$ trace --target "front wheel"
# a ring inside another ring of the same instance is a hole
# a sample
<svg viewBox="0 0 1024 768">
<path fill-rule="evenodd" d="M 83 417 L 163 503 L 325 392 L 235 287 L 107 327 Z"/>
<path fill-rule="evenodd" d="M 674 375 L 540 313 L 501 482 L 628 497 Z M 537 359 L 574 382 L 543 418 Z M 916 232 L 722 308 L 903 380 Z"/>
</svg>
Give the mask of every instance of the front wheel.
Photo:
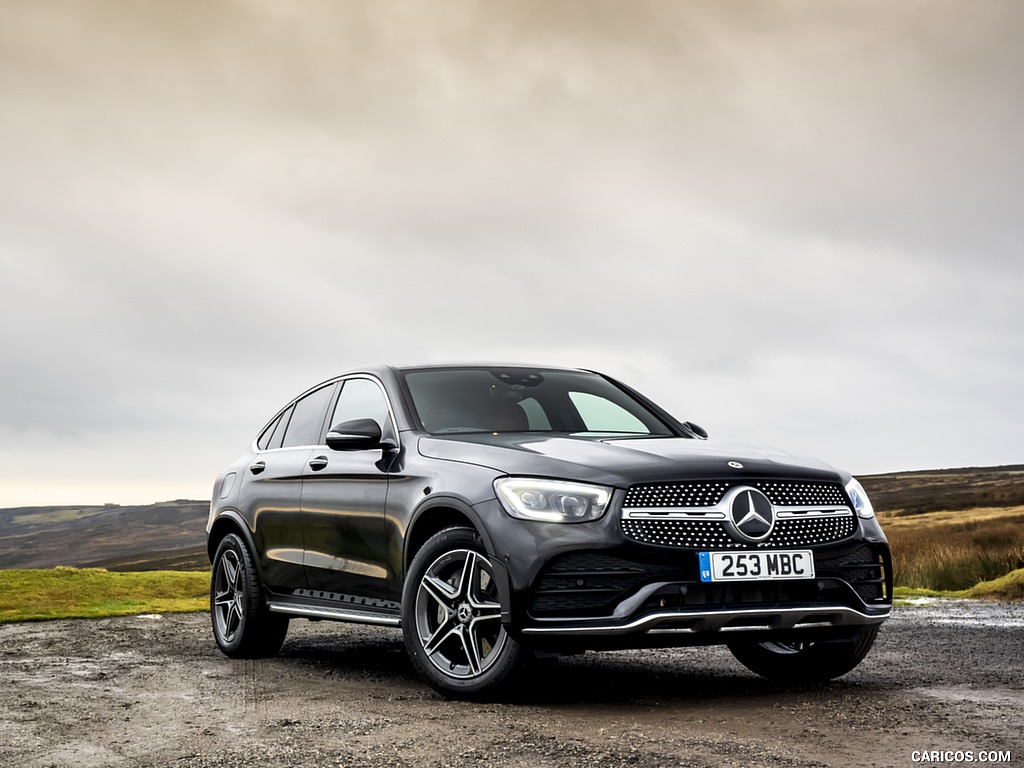
<svg viewBox="0 0 1024 768">
<path fill-rule="evenodd" d="M 251 555 L 243 539 L 235 533 L 228 533 L 220 543 L 214 558 L 210 594 L 211 620 L 215 639 L 223 654 L 233 658 L 256 658 L 276 655 L 286 636 L 289 620 L 287 616 L 269 612 L 264 605 L 260 581 Z"/>
<path fill-rule="evenodd" d="M 727 646 L 739 662 L 755 673 L 772 681 L 801 684 L 827 681 L 842 676 L 857 666 L 866 656 L 872 647 L 879 631 L 878 625 L 862 628 L 848 639 L 786 643 L 772 642 L 732 641 Z"/>
<path fill-rule="evenodd" d="M 405 643 L 414 666 L 427 683 L 445 695 L 463 698 L 478 698 L 491 695 L 509 683 L 522 663 L 525 654 L 520 644 L 504 630 L 492 566 L 477 534 L 468 528 L 451 528 L 438 533 L 425 544 L 412 561 L 403 592 L 402 624 Z"/>
</svg>

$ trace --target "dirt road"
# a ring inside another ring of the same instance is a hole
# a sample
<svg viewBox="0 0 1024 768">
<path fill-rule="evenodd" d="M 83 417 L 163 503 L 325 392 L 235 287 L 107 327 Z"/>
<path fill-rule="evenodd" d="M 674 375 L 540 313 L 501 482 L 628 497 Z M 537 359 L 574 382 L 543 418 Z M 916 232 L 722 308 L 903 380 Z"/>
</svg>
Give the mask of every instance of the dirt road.
<svg viewBox="0 0 1024 768">
<path fill-rule="evenodd" d="M 354 768 L 554 766 L 561 768 L 685 766 L 911 766 L 920 751 L 969 751 L 975 759 L 1010 757 L 1008 764 L 1024 766 L 1024 605 L 958 603 L 900 608 L 883 630 L 876 648 L 860 668 L 831 685 L 797 689 L 777 688 L 744 671 L 723 648 L 584 655 L 537 668 L 511 703 L 483 704 L 445 701 L 414 678 L 397 631 L 295 620 L 280 658 L 263 661 L 231 661 L 215 650 L 205 614 L 0 625 L 0 766 L 350 766 Z"/>
</svg>

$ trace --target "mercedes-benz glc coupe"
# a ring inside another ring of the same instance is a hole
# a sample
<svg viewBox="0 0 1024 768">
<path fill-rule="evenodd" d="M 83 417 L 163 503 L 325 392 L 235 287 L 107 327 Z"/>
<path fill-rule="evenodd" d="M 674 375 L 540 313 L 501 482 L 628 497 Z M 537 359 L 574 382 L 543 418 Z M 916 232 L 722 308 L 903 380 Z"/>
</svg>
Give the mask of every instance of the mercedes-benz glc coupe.
<svg viewBox="0 0 1024 768">
<path fill-rule="evenodd" d="M 678 420 L 632 388 L 598 372 L 548 367 L 467 364 L 364 368 L 316 385 L 284 406 L 216 481 L 208 525 L 213 635 L 222 651 L 233 658 L 277 654 L 292 618 L 327 619 L 400 627 L 414 667 L 427 683 L 448 696 L 495 696 L 530 656 L 604 649 L 724 643 L 741 663 L 762 676 L 790 681 L 826 680 L 845 674 L 865 658 L 891 608 L 890 550 L 863 487 L 847 473 L 820 462 L 773 450 L 711 440 L 699 426 Z"/>
</svg>

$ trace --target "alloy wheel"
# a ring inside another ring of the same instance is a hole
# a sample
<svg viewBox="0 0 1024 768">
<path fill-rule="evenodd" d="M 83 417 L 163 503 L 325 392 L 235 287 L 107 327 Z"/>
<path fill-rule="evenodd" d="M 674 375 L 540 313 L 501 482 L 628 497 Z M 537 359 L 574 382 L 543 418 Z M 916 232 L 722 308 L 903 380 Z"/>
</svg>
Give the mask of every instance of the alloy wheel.
<svg viewBox="0 0 1024 768">
<path fill-rule="evenodd" d="M 214 578 L 214 596 L 213 605 L 216 628 L 223 643 L 232 643 L 245 618 L 246 604 L 245 577 L 244 568 L 236 552 L 231 549 L 226 549 L 219 560 Z"/>
<path fill-rule="evenodd" d="M 427 659 L 442 675 L 460 679 L 470 679 L 483 675 L 500 657 L 508 638 L 501 623 L 501 610 L 489 560 L 478 553 L 468 549 L 457 549 L 441 555 L 427 568 L 418 586 L 415 608 L 415 624 L 419 642 Z"/>
</svg>

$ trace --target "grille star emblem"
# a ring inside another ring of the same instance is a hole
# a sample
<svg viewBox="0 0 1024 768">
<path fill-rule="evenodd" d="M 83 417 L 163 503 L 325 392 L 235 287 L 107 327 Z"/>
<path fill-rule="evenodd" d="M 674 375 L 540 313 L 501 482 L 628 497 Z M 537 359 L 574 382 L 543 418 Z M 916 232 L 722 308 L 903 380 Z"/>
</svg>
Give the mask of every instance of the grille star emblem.
<svg viewBox="0 0 1024 768">
<path fill-rule="evenodd" d="M 768 538 L 774 526 L 775 519 L 773 506 L 767 497 L 758 489 L 747 486 L 741 486 L 730 490 L 729 515 L 725 522 L 728 531 L 735 540 L 743 542 L 761 542 Z"/>
</svg>

